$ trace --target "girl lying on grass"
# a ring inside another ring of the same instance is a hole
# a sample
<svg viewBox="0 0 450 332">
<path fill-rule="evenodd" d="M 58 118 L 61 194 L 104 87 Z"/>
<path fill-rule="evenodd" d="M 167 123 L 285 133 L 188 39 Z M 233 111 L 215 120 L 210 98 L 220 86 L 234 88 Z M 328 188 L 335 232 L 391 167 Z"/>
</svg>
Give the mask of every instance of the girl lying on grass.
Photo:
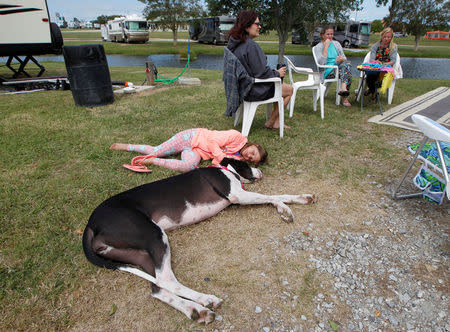
<svg viewBox="0 0 450 332">
<path fill-rule="evenodd" d="M 212 159 L 212 164 L 217 165 L 226 157 L 247 161 L 248 162 L 257 165 L 266 161 L 268 155 L 266 151 L 261 145 L 248 142 L 247 138 L 239 132 L 235 130 L 219 131 L 214 131 L 203 128 L 194 128 L 185 130 L 176 134 L 168 140 L 157 146 L 116 143 L 112 144 L 110 148 L 112 150 L 134 151 L 143 154 L 132 159 L 131 165 L 124 165 L 125 168 L 138 172 L 152 172 L 146 166 L 151 164 L 161 166 L 173 170 L 184 172 L 191 170 L 197 167 L 202 158 L 204 160 Z M 181 152 L 181 160 L 177 159 L 165 159 L 162 157 L 172 156 Z"/>
</svg>

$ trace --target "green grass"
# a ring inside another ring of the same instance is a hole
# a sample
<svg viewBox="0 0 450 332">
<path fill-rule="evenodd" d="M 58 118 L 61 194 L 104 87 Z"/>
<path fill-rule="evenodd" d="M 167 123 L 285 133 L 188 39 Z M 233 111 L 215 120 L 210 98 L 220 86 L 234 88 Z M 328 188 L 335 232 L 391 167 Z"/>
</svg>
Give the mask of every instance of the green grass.
<svg viewBox="0 0 450 332">
<path fill-rule="evenodd" d="M 180 41 L 188 38 L 187 32 L 179 32 L 178 37 L 179 41 L 176 47 L 173 46 L 172 37 L 172 32 L 150 32 L 150 36 L 151 40 L 145 44 L 130 44 L 106 42 L 101 41 L 100 31 L 78 32 L 71 32 L 63 31 L 63 36 L 65 41 L 65 45 L 74 45 L 94 43 L 102 43 L 107 54 L 149 55 L 152 54 L 177 54 L 186 50 L 188 42 Z M 419 57 L 450 58 L 450 41 L 438 40 L 429 40 L 421 37 L 418 50 L 414 52 L 414 36 L 410 36 L 402 38 L 396 38 L 395 41 L 399 46 L 399 53 L 404 57 Z M 261 42 L 260 46 L 266 54 L 278 54 L 278 38 L 274 30 L 261 35 L 256 40 Z M 191 50 L 194 57 L 201 54 L 219 55 L 223 54 L 223 45 L 212 45 L 193 42 L 191 45 Z M 285 54 L 290 55 L 312 55 L 312 51 L 310 45 L 295 45 L 290 43 L 290 36 L 286 44 Z M 370 41 L 371 45 L 379 40 L 379 34 L 371 34 Z M 346 51 L 346 56 L 361 56 L 361 52 L 356 52 Z M 170 39 L 170 41 L 152 40 L 152 38 L 159 39 Z M 361 48 L 369 50 L 369 46 Z"/>
<path fill-rule="evenodd" d="M 70 91 L 50 91 L 0 96 L 1 117 L 0 122 L 2 152 L 0 158 L 2 189 L 0 193 L 0 292 L 0 325 L 7 330 L 25 330 L 30 325 L 60 330 L 70 326 L 70 304 L 63 299 L 82 284 L 95 269 L 85 261 L 82 251 L 80 231 L 84 228 L 91 212 L 102 201 L 115 193 L 146 182 L 166 177 L 176 173 L 160 168 L 147 177 L 124 171 L 120 165 L 129 162 L 132 155 L 107 149 L 114 142 L 155 143 L 161 142 L 180 130 L 199 127 L 222 130 L 231 128 L 233 120 L 223 115 L 226 103 L 220 71 L 208 70 L 191 70 L 192 76 L 202 79 L 202 86 L 161 85 L 148 96 L 130 95 L 117 96 L 114 104 L 94 108 L 76 107 Z M 332 97 L 326 98 L 325 119 L 321 121 L 319 113 L 312 111 L 311 93 L 303 92 L 297 98 L 294 117 L 286 120 L 291 127 L 280 140 L 276 132 L 263 129 L 264 118 L 259 110 L 250 133 L 250 140 L 263 144 L 269 152 L 269 163 L 261 167 L 266 174 L 277 176 L 288 174 L 294 176 L 299 169 L 313 184 L 331 178 L 340 185 L 361 191 L 365 188 L 361 183 L 369 175 L 381 183 L 386 180 L 386 168 L 397 173 L 404 160 L 395 147 L 385 143 L 401 134 L 401 130 L 393 127 L 368 124 L 367 119 L 378 112 L 377 105 L 368 105 L 361 114 L 357 103 L 351 108 L 336 107 Z M 433 80 L 402 79 L 397 83 L 394 101 L 394 106 L 440 86 L 450 86 L 449 81 Z M 110 67 L 112 79 L 142 82 L 146 73 L 133 67 Z M 46 63 L 47 75 L 65 73 L 63 63 Z M 180 72 L 177 68 L 160 68 L 160 72 L 171 78 Z M 386 161 L 386 155 L 392 155 L 392 160 Z M 0 68 L 0 74 L 4 74 L 5 68 Z"/>
</svg>

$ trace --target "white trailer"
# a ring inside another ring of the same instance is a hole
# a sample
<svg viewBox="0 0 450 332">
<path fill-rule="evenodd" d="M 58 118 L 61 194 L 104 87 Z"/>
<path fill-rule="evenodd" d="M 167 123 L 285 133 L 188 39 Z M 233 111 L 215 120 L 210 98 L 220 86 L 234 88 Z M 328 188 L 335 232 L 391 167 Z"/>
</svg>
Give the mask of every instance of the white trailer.
<svg viewBox="0 0 450 332">
<path fill-rule="evenodd" d="M 45 54 L 62 54 L 63 38 L 57 23 L 51 23 L 46 0 L 1 0 L 0 9 L 0 32 L 0 56 L 8 58 L 6 66 L 14 72 L 14 77 L 23 74 L 29 76 L 24 69 L 29 60 L 33 61 L 41 70 L 38 76 L 42 74 L 45 68 L 39 64 L 33 56 Z M 19 70 L 15 70 L 11 65 L 12 59 L 16 59 L 20 64 Z M 18 56 L 25 56 L 24 61 Z"/>
<path fill-rule="evenodd" d="M 100 27 L 101 33 L 101 37 L 103 41 L 111 41 L 109 37 L 108 29 L 107 24 L 102 24 Z"/>
<path fill-rule="evenodd" d="M 149 39 L 149 33 L 147 20 L 141 17 L 134 15 L 130 16 L 124 17 L 118 17 L 113 20 L 107 22 L 106 26 L 102 27 L 102 38 L 104 41 L 121 42 L 139 42 L 146 43 Z"/>
</svg>

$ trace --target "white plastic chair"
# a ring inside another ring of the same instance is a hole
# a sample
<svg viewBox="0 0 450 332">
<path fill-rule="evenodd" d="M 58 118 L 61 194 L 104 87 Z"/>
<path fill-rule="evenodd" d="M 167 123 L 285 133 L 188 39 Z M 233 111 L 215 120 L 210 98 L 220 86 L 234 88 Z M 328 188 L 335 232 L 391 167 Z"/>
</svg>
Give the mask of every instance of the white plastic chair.
<svg viewBox="0 0 450 332">
<path fill-rule="evenodd" d="M 248 136 L 256 111 L 257 107 L 263 104 L 267 104 L 266 111 L 266 120 L 271 116 L 271 107 L 273 103 L 278 102 L 280 130 L 279 130 L 281 139 L 283 137 L 284 127 L 284 103 L 282 95 L 282 82 L 280 78 L 276 77 L 264 79 L 254 78 L 250 77 L 245 69 L 235 55 L 226 47 L 224 47 L 224 74 L 223 78 L 225 85 L 225 92 L 228 98 L 235 98 L 237 97 L 232 90 L 236 87 L 239 92 L 239 83 L 241 79 L 244 84 L 248 84 L 248 81 L 254 81 L 253 84 L 267 83 L 270 82 L 274 83 L 274 96 L 270 99 L 259 101 L 249 101 L 243 100 L 237 109 L 234 115 L 235 119 L 234 126 L 237 126 L 242 118 L 242 133 L 244 136 Z M 230 101 L 233 108 L 235 105 L 235 99 Z M 235 76 L 244 75 L 245 79 Z M 248 85 L 241 88 L 248 88 Z"/>
<path fill-rule="evenodd" d="M 255 78 L 255 84 L 262 83 L 273 82 L 275 86 L 274 96 L 269 99 L 261 101 L 246 101 L 245 99 L 236 112 L 234 126 L 237 126 L 242 118 L 242 134 L 247 137 L 249 133 L 256 111 L 259 105 L 267 104 L 266 109 L 266 120 L 268 120 L 271 114 L 272 110 L 272 104 L 276 102 L 278 103 L 279 117 L 280 131 L 279 129 L 280 138 L 282 138 L 284 133 L 284 101 L 282 95 L 282 86 L 281 79 L 277 77 L 262 79 Z"/>
<path fill-rule="evenodd" d="M 338 93 L 340 89 L 341 83 L 341 81 L 339 75 L 339 70 L 338 66 L 334 65 L 322 65 L 318 63 L 318 60 L 315 53 L 315 49 L 319 46 L 317 45 L 315 46 L 314 46 L 312 51 L 314 60 L 319 72 L 328 68 L 332 68 L 335 72 L 335 78 L 329 79 L 324 78 L 322 73 L 321 81 L 324 85 L 326 88 L 324 94 L 325 98 L 327 96 L 331 83 L 336 82 L 336 105 L 340 105 L 340 100 L 341 96 Z"/>
<path fill-rule="evenodd" d="M 394 67 L 393 66 L 394 72 L 394 79 L 392 80 L 390 88 L 388 88 L 387 93 L 387 99 L 389 106 L 392 102 L 392 101 L 395 89 L 395 84 L 397 79 L 403 78 L 403 73 L 400 61 L 400 57 L 397 52 L 397 58 Z M 360 87 L 363 83 L 362 81 L 364 74 L 361 70 L 358 86 L 358 87 L 355 91 L 358 95 L 356 100 L 360 102 L 361 94 L 364 93 L 363 88 Z M 363 63 L 368 63 L 370 60 L 370 53 L 371 52 L 367 53 L 363 61 Z"/>
<path fill-rule="evenodd" d="M 296 67 L 288 57 L 284 56 L 285 61 L 287 62 L 287 66 L 290 82 L 293 88 L 293 94 L 290 100 L 289 104 L 289 117 L 292 117 L 294 108 L 296 95 L 298 90 L 313 90 L 313 110 L 316 111 L 317 107 L 317 100 L 320 100 L 321 118 L 324 119 L 324 95 L 325 89 L 324 85 L 320 83 L 320 77 L 318 72 L 314 72 L 311 68 Z M 293 72 L 295 73 L 308 75 L 307 80 L 300 81 L 294 82 L 293 76 Z"/>
<path fill-rule="evenodd" d="M 412 120 L 424 135 L 424 138 L 416 152 L 407 169 L 403 175 L 400 182 L 393 192 L 393 198 L 395 199 L 408 198 L 422 196 L 423 192 L 406 194 L 399 195 L 398 191 L 414 164 L 425 144 L 429 140 L 435 140 L 441 167 L 433 164 L 429 165 L 435 170 L 442 174 L 446 186 L 445 190 L 448 201 L 450 198 L 450 183 L 448 169 L 447 169 L 450 165 L 446 165 L 440 142 L 450 142 L 450 130 L 436 122 L 422 115 L 414 114 L 412 116 Z"/>
</svg>

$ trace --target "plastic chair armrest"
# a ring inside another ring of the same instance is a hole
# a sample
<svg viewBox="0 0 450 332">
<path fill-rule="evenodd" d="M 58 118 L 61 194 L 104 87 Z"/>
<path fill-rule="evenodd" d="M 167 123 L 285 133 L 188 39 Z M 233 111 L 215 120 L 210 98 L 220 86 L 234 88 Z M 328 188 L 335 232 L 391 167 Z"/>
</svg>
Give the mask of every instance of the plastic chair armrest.
<svg viewBox="0 0 450 332">
<path fill-rule="evenodd" d="M 261 83 L 270 82 L 281 83 L 281 78 L 277 77 L 271 77 L 273 78 L 269 78 L 263 79 L 255 78 L 255 83 Z"/>
<path fill-rule="evenodd" d="M 332 65 L 318 65 L 319 68 L 331 68 L 338 69 L 338 66 Z"/>
<path fill-rule="evenodd" d="M 310 68 L 293 67 L 292 70 L 296 73 L 300 74 L 304 74 L 308 75 L 313 74 L 313 70 Z"/>
</svg>

